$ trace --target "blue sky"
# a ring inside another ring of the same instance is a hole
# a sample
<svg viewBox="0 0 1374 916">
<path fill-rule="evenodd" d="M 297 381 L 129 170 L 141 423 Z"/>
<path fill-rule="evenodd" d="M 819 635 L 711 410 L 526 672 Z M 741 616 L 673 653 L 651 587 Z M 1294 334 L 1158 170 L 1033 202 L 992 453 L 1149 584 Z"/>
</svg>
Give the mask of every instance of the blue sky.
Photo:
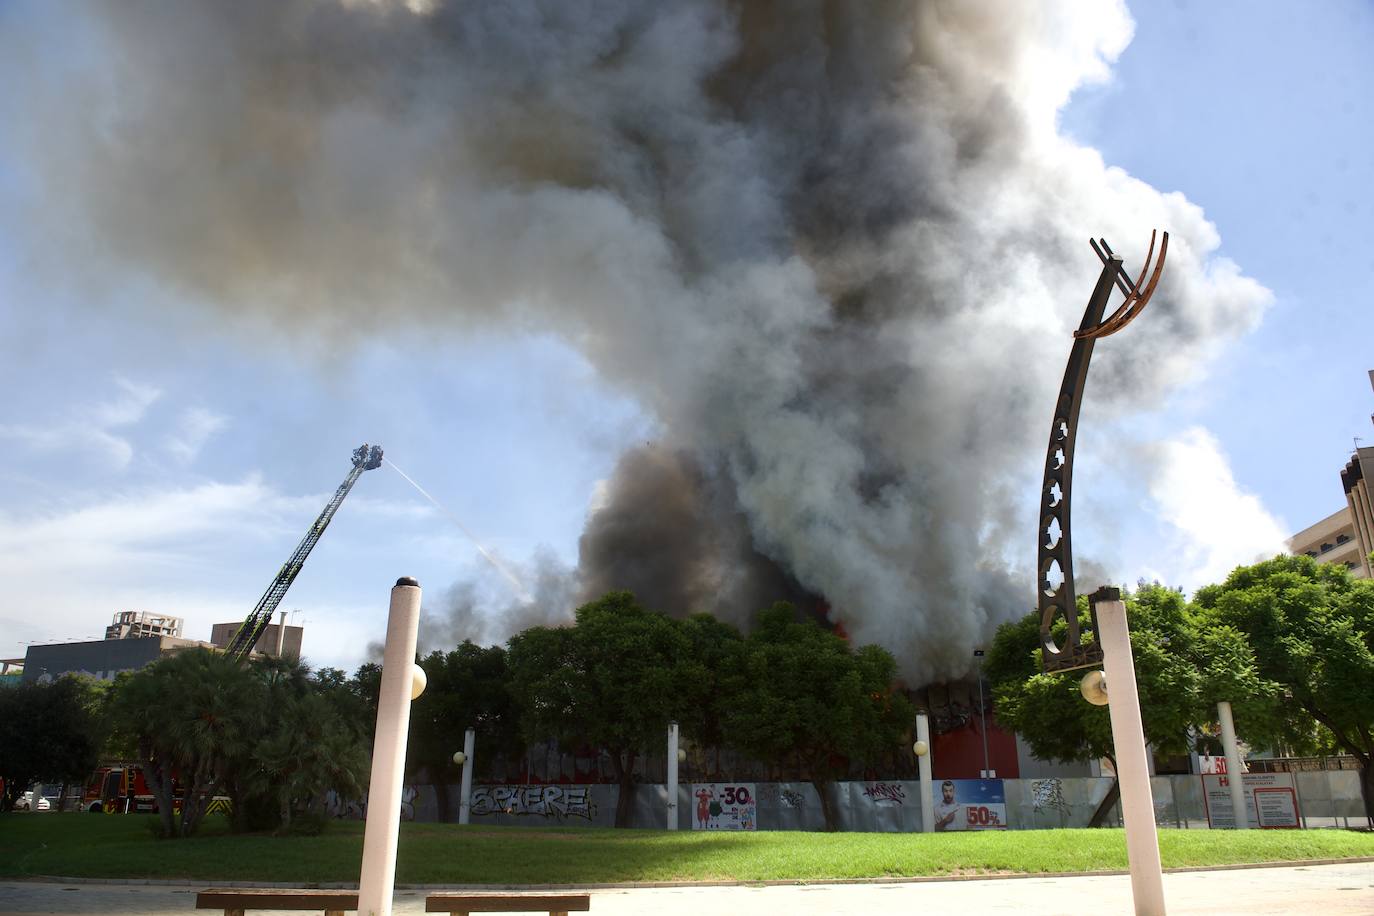
<svg viewBox="0 0 1374 916">
<path fill-rule="evenodd" d="M 347 345 L 248 316 L 233 321 L 138 272 L 111 272 L 100 290 L 65 281 L 65 260 L 85 257 L 4 209 L 0 213 L 0 426 L 6 457 L 0 476 L 0 657 L 22 656 L 26 644 L 98 635 L 116 610 L 184 615 L 190 637 L 206 638 L 211 623 L 243 618 L 347 470 L 349 450 L 364 441 L 382 444 L 387 454 L 518 571 L 542 551 L 572 566 L 586 512 L 622 450 L 657 435 L 650 414 L 559 338 L 461 326 L 383 328 Z M 1217 353 L 1202 378 L 1130 424 L 1141 437 L 1201 428 L 1230 466 L 1215 469 L 1240 498 L 1250 494 L 1291 534 L 1343 504 L 1337 475 L 1356 435 L 1374 442 L 1370 302 L 1362 280 L 1374 270 L 1368 239 L 1374 181 L 1374 7 L 1360 3 L 1198 3 L 1135 4 L 1136 35 L 1105 83 L 1078 91 L 1060 117 L 1063 132 L 1162 192 L 1178 191 L 1203 208 L 1222 238 L 1220 251 L 1274 293 L 1259 329 Z M 506 600 L 505 585 L 458 529 L 389 468 L 365 474 L 281 606 L 306 625 L 306 654 L 312 662 L 352 668 L 381 635 L 388 588 L 398 575 L 416 575 L 432 603 L 452 582 L 473 580 L 495 606 Z M 1097 559 L 1121 581 L 1148 575 L 1183 583 L 1198 570 L 1164 522 L 1115 524 L 1109 506 L 1146 509 L 1150 498 L 1104 472 L 1115 459 L 1099 450 L 1082 464 L 1112 499 L 1086 500 L 1076 543 L 1104 542 Z M 27 163 L 0 153 L 0 196 L 30 192 Z M 1216 530 L 1203 518 L 1190 544 Z M 1109 345 L 1130 346 L 1129 331 Z"/>
<path fill-rule="evenodd" d="M 1357 281 L 1374 270 L 1374 251 L 1368 243 L 1374 203 L 1364 191 L 1374 180 L 1374 54 L 1374 5 L 1335 0 L 1318 4 L 1225 2 L 1132 4 L 1137 30 L 1109 85 L 1081 90 L 1061 119 L 1067 133 L 1101 150 L 1106 159 L 1162 190 L 1179 190 L 1203 207 L 1222 235 L 1222 251 L 1274 292 L 1275 299 L 1259 329 L 1230 347 L 1211 370 L 1207 383 L 1182 395 L 1167 423 L 1191 417 L 1213 431 L 1223 444 L 1237 478 L 1296 531 L 1343 506 L 1338 474 L 1349 455 L 1354 435 L 1374 442 L 1374 401 L 1365 372 L 1374 367 L 1371 297 Z"/>
</svg>

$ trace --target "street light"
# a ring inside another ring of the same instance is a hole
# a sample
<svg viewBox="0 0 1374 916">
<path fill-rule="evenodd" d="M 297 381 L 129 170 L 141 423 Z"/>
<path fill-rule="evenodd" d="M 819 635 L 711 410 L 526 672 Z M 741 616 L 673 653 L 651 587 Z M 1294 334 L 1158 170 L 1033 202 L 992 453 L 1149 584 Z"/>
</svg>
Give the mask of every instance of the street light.
<svg viewBox="0 0 1374 916">
<path fill-rule="evenodd" d="M 992 778 L 989 756 L 982 675 L 982 662 L 978 661 L 978 682 L 979 704 L 984 759 L 983 778 Z M 973 649 L 973 656 L 981 660 L 984 656 L 984 649 Z"/>
</svg>

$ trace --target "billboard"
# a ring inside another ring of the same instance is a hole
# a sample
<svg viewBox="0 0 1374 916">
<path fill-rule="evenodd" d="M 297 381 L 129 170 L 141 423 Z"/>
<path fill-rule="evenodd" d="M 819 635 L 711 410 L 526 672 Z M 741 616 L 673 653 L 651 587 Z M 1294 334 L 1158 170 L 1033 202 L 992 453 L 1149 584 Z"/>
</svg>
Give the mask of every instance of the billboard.
<svg viewBox="0 0 1374 916">
<path fill-rule="evenodd" d="M 1004 785 L 1001 779 L 948 779 L 932 784 L 935 831 L 952 831 L 1006 829 L 1007 821 Z"/>
<path fill-rule="evenodd" d="M 690 786 L 694 803 L 692 829 L 707 830 L 756 830 L 758 822 L 756 792 L 754 783 L 735 783 L 731 784 L 713 783 L 705 784 L 695 783 Z"/>
<path fill-rule="evenodd" d="M 1247 822 L 1244 826 L 1266 828 L 1301 828 L 1301 822 L 1293 773 L 1248 773 L 1243 775 L 1243 783 Z M 1199 777 L 1203 783 L 1203 798 L 1209 828 L 1235 828 L 1235 819 L 1230 797 L 1229 774 L 1206 774 Z"/>
</svg>

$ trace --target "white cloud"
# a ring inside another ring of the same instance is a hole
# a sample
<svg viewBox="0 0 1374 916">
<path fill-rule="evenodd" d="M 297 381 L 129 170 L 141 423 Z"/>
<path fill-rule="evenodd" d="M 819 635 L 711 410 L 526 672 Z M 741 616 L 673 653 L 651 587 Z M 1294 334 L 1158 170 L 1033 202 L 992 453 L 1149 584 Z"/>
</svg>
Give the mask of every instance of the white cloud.
<svg viewBox="0 0 1374 916">
<path fill-rule="evenodd" d="M 0 425 L 0 435 L 17 441 L 38 452 L 92 452 L 103 458 L 119 470 L 127 467 L 133 456 L 133 447 L 127 439 L 114 433 L 113 429 L 136 424 L 142 420 L 150 406 L 163 395 L 160 389 L 115 376 L 114 383 L 119 390 L 113 398 L 74 410 L 66 420 L 49 425 Z"/>
<path fill-rule="evenodd" d="M 1177 437 L 1153 444 L 1156 472 L 1150 484 L 1150 496 L 1158 517 L 1173 533 L 1170 544 L 1172 573 L 1165 581 L 1176 582 L 1187 589 L 1222 580 L 1235 566 L 1253 563 L 1285 551 L 1286 528 L 1283 522 L 1267 511 L 1258 496 L 1243 490 L 1234 478 L 1227 459 L 1214 435 L 1200 427 L 1191 427 Z"/>
<path fill-rule="evenodd" d="M 193 407 L 182 412 L 177 429 L 166 438 L 166 448 L 176 458 L 184 463 L 190 463 L 195 459 L 209 438 L 226 426 L 228 421 L 226 417 L 201 407 Z"/>
<path fill-rule="evenodd" d="M 173 562 L 187 552 L 190 541 L 223 531 L 274 530 L 282 526 L 281 515 L 296 508 L 301 501 L 280 496 L 254 476 L 238 484 L 210 483 L 188 488 L 161 490 L 138 490 L 115 494 L 107 500 L 57 512 L 24 516 L 0 510 L 0 578 L 55 575 L 63 578 L 71 568 L 115 574 L 135 566 L 145 573 L 151 565 Z"/>
</svg>

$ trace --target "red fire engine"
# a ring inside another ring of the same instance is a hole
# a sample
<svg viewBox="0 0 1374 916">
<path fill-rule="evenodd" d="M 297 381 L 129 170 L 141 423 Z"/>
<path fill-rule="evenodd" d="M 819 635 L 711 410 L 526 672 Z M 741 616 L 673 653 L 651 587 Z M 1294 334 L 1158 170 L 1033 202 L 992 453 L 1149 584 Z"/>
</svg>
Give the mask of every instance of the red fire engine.
<svg viewBox="0 0 1374 916">
<path fill-rule="evenodd" d="M 131 763 L 100 767 L 88 779 L 82 802 L 82 810 L 95 813 L 150 813 L 158 811 L 156 799 L 144 776 L 142 768 Z M 176 806 L 180 804 L 182 789 L 178 780 L 173 780 L 173 792 Z"/>
</svg>

